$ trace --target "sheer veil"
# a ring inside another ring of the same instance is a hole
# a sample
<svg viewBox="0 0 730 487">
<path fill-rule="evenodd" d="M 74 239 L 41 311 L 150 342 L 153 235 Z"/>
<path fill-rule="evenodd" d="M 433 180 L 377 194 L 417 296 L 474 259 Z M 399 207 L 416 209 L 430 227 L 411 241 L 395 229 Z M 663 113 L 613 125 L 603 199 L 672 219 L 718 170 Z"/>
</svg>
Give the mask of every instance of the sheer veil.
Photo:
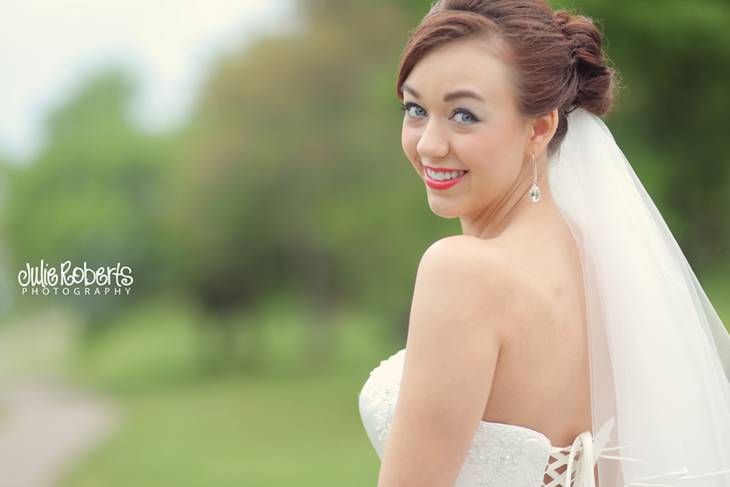
<svg viewBox="0 0 730 487">
<path fill-rule="evenodd" d="M 567 134 L 558 151 L 549 159 L 548 174 L 551 192 L 579 247 L 586 292 L 593 428 L 595 435 L 583 451 L 598 464 L 598 480 L 601 487 L 627 486 L 730 487 L 730 337 L 671 232 L 602 119 L 580 107 L 569 114 Z M 586 466 L 581 473 L 581 487 L 594 485 L 593 474 Z"/>
</svg>

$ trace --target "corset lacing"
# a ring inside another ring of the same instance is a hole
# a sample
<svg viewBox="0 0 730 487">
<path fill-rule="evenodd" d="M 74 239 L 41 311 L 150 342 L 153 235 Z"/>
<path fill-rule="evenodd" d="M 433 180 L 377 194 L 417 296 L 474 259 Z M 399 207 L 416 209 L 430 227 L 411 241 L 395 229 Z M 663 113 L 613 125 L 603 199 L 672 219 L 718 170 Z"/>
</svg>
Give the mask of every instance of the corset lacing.
<svg viewBox="0 0 730 487">
<path fill-rule="evenodd" d="M 599 458 L 637 462 L 647 464 L 647 461 L 621 455 L 606 455 L 605 452 L 627 447 L 627 445 L 606 448 L 605 446 L 615 422 L 615 418 L 611 417 L 603 423 L 594 439 L 589 431 L 583 432 L 575 438 L 567 453 L 565 448 L 561 449 L 555 449 L 553 456 L 559 457 L 557 461 L 548 465 L 545 472 L 554 479 L 545 484 L 545 487 L 595 487 L 594 467 Z M 688 468 L 684 466 L 679 470 L 666 472 L 645 477 L 626 483 L 622 487 L 671 487 L 673 484 L 650 482 L 646 482 L 664 477 L 675 480 L 682 480 L 726 474 L 730 474 L 730 469 L 692 475 L 688 475 Z M 580 453 L 581 460 L 574 477 L 575 456 Z M 561 474 L 556 474 L 556 469 L 566 464 L 566 470 Z M 555 454 L 562 453 L 565 457 Z M 565 484 L 560 483 L 564 480 Z"/>
</svg>

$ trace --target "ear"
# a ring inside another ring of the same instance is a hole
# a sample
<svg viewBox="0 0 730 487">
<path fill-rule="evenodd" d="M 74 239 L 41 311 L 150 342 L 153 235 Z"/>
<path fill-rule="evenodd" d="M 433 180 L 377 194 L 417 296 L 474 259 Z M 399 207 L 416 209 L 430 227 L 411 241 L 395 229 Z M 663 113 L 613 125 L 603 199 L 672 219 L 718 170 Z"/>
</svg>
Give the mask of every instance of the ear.
<svg viewBox="0 0 730 487">
<path fill-rule="evenodd" d="M 546 150 L 549 143 L 557 129 L 559 120 L 558 115 L 558 109 L 556 108 L 544 115 L 532 119 L 531 124 L 528 141 L 528 148 L 530 152 L 534 152 L 535 156 L 538 157 Z"/>
</svg>

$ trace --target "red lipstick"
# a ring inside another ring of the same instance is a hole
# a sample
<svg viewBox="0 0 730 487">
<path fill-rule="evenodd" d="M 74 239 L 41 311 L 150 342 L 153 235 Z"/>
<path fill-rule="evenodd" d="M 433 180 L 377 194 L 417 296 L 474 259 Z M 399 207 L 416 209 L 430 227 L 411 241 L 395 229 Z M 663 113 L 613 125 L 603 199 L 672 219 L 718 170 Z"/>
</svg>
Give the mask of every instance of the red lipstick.
<svg viewBox="0 0 730 487">
<path fill-rule="evenodd" d="M 444 190 L 450 188 L 460 182 L 469 171 L 447 168 L 437 168 L 424 165 L 424 176 L 427 184 L 431 189 Z M 458 171 L 464 171 L 463 174 L 453 179 L 445 180 L 439 180 L 433 179 L 428 175 L 429 170 L 438 173 Z"/>
</svg>

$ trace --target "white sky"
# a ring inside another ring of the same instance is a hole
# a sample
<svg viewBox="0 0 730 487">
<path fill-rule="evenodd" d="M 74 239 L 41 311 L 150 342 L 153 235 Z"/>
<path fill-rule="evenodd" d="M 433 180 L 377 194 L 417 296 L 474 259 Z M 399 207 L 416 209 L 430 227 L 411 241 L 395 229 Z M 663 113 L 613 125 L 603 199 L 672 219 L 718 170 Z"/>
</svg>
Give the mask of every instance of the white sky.
<svg viewBox="0 0 730 487">
<path fill-rule="evenodd" d="M 255 32 L 287 31 L 297 27 L 294 6 L 289 0 L 0 0 L 0 152 L 15 160 L 31 159 L 42 144 L 42 121 L 45 113 L 70 95 L 84 78 L 100 66 L 118 62 L 125 64 L 136 78 L 138 90 L 132 111 L 140 125 L 149 130 L 171 129 L 184 120 L 195 96 L 197 86 L 207 75 L 208 64 L 222 51 L 241 44 Z"/>
</svg>

